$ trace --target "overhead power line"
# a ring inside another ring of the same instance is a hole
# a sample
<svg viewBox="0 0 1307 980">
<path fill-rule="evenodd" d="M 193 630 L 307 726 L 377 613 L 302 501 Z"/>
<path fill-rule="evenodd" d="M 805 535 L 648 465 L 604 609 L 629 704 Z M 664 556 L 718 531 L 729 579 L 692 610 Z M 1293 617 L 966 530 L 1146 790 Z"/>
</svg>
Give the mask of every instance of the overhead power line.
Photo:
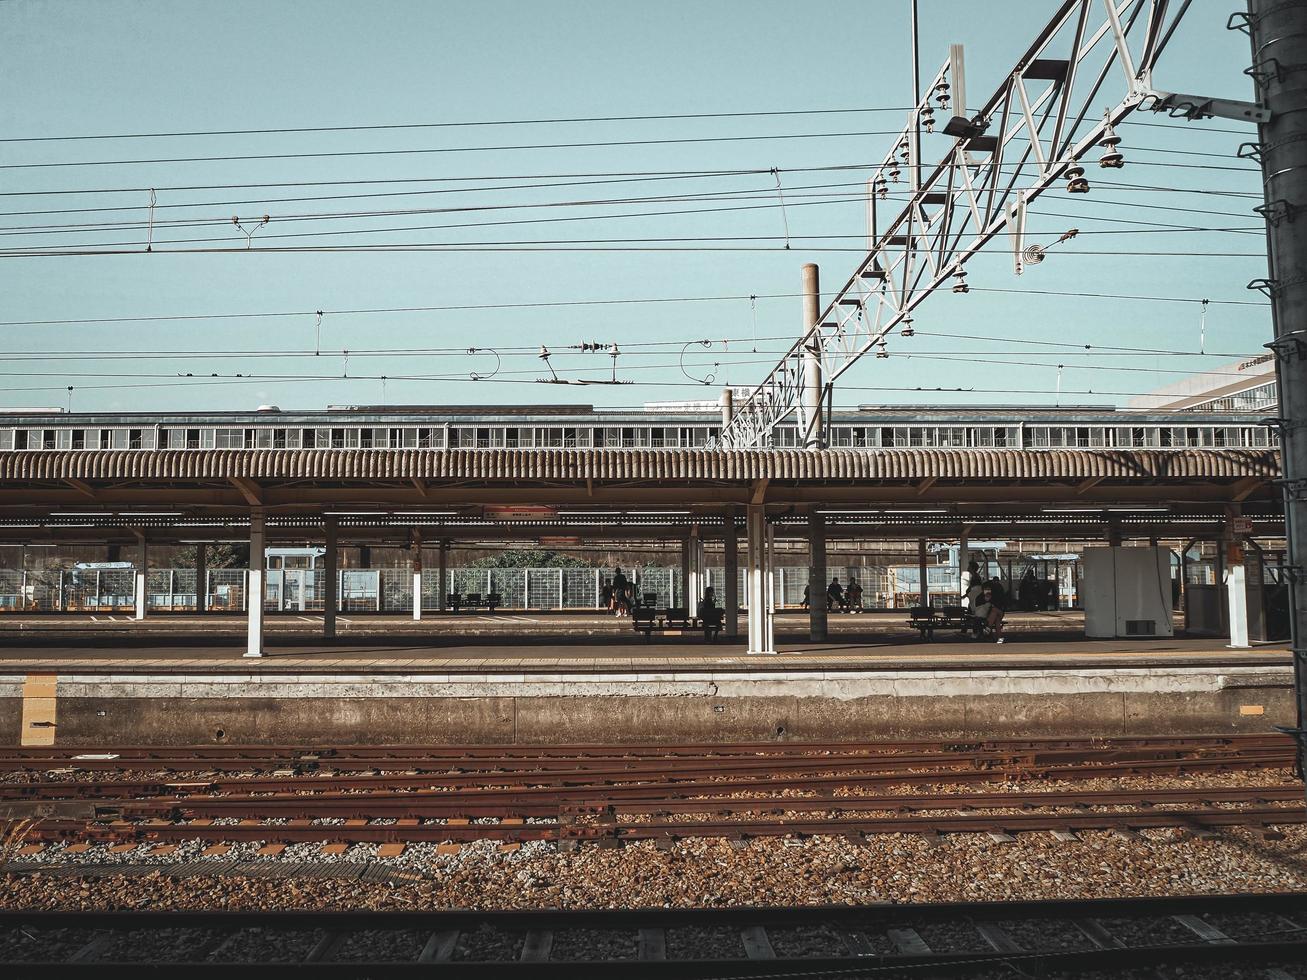
<svg viewBox="0 0 1307 980">
<path fill-rule="evenodd" d="M 161 138 L 263 135 L 460 128 L 675 120 L 849 114 L 912 111 L 910 106 L 877 106 L 865 107 L 782 110 L 766 110 L 534 118 L 324 126 L 312 127 L 277 127 L 242 129 L 165 131 L 103 134 L 0 138 L 0 143 L 29 143 Z M 1184 128 L 1166 124 L 1131 120 L 1132 124 L 1180 131 Z M 1203 128 L 1202 132 L 1246 135 L 1248 131 L 1226 128 Z"/>
<path fill-rule="evenodd" d="M 402 149 L 303 152 L 291 153 L 218 155 L 184 157 L 124 159 L 77 161 L 57 161 L 17 164 L 0 164 L 0 170 L 22 170 L 98 166 L 115 166 L 272 160 L 402 156 L 486 152 L 525 151 L 666 145 L 850 138 L 898 135 L 897 131 L 858 131 L 853 132 L 779 134 L 740 136 L 682 137 L 677 138 L 524 144 L 507 144 L 457 147 L 434 147 Z"/>
<path fill-rule="evenodd" d="M 632 297 L 503 303 L 457 304 L 422 306 L 287 310 L 228 313 L 177 314 L 0 321 L 0 327 L 55 326 L 163 322 L 210 321 L 302 317 L 312 319 L 320 313 L 325 317 L 344 317 L 366 315 L 519 310 L 605 306 L 692 303 L 748 303 L 752 300 L 793 299 L 803 294 L 795 292 L 692 296 Z M 985 287 L 971 287 L 972 292 L 988 291 L 1135 301 L 1183 303 L 1183 304 L 1207 302 L 1211 305 L 1267 307 L 1268 303 L 1251 300 L 1212 299 L 1201 297 L 1162 297 L 1149 295 L 1024 289 L 992 289 Z"/>
</svg>

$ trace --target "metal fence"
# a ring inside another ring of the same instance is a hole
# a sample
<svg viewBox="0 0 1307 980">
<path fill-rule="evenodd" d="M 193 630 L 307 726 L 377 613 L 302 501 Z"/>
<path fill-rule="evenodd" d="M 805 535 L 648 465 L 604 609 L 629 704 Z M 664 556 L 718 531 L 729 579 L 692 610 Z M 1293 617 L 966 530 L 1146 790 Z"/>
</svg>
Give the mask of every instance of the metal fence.
<svg viewBox="0 0 1307 980">
<path fill-rule="evenodd" d="M 603 587 L 612 580 L 612 568 L 458 568 L 447 571 L 447 592 L 485 597 L 496 592 L 503 608 L 533 610 L 599 609 Z M 133 568 L 26 571 L 0 569 L 0 611 L 131 613 L 134 609 L 135 572 Z M 338 570 L 338 609 L 343 612 L 403 613 L 412 611 L 413 574 L 407 567 Z M 322 612 L 325 603 L 326 573 L 320 569 L 275 569 L 266 571 L 264 605 L 271 612 Z M 196 569 L 150 569 L 147 576 L 147 601 L 149 610 L 183 612 L 197 609 Z M 679 566 L 641 566 L 624 571 L 641 598 L 658 607 L 682 605 L 686 599 Z M 247 570 L 242 568 L 208 569 L 206 607 L 214 612 L 238 612 L 246 610 Z M 875 566 L 830 567 L 827 574 L 846 583 L 850 574 L 857 575 L 864 587 L 863 608 L 883 608 L 901 604 L 890 576 Z M 778 608 L 800 607 L 808 580 L 808 566 L 790 565 L 773 567 L 773 587 Z M 438 577 L 429 567 L 422 576 L 422 610 L 435 611 L 441 607 Z M 720 604 L 725 598 L 725 575 L 722 566 L 709 566 L 705 572 Z M 748 603 L 744 569 L 740 569 L 737 586 L 741 605 Z"/>
</svg>

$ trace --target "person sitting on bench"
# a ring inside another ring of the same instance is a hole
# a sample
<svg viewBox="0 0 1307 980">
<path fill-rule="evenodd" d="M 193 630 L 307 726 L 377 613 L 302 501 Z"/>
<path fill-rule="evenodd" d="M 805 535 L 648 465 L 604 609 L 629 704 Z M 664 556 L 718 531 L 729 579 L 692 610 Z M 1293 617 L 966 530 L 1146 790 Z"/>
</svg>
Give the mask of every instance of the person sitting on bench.
<svg viewBox="0 0 1307 980">
<path fill-rule="evenodd" d="M 827 588 L 827 596 L 828 610 L 834 610 L 837 608 L 847 612 L 849 607 L 842 587 L 839 582 L 838 577 L 835 577 Z"/>
<path fill-rule="evenodd" d="M 706 640 L 713 640 L 722 628 L 724 610 L 717 605 L 714 587 L 708 586 L 705 590 L 700 603 L 699 616 Z"/>
<path fill-rule="evenodd" d="M 862 600 L 863 590 L 856 577 L 851 576 L 845 594 L 845 602 L 844 609 L 853 613 L 858 613 L 862 611 Z"/>
</svg>

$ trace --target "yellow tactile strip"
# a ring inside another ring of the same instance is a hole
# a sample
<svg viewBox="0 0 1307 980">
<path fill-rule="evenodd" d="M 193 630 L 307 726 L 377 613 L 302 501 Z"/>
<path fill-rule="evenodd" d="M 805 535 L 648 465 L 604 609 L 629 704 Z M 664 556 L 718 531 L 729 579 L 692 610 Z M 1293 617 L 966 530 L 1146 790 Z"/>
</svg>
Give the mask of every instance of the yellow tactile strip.
<svg viewBox="0 0 1307 980">
<path fill-rule="evenodd" d="M 27 675 L 24 684 L 20 744 L 24 746 L 54 745 L 56 736 L 57 704 L 57 675 L 52 673 L 34 673 Z"/>
</svg>

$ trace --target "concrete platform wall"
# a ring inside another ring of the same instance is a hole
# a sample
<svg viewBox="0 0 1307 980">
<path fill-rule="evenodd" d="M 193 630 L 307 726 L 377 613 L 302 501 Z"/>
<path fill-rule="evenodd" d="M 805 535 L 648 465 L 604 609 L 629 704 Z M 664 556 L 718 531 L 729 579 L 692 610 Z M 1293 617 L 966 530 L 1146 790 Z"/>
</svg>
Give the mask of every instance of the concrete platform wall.
<svg viewBox="0 0 1307 980">
<path fill-rule="evenodd" d="M 466 676 L 414 675 L 409 676 L 67 675 L 58 677 L 55 745 L 249 743 L 520 743 L 706 741 L 786 739 L 860 739 L 925 736 L 1088 735 L 1254 732 L 1293 722 L 1292 671 L 1276 668 L 1103 669 L 1098 671 L 880 672 L 825 674 L 811 672 L 712 675 Z M 33 734 L 23 732 L 23 676 L 0 676 L 0 743 L 16 744 Z"/>
</svg>

